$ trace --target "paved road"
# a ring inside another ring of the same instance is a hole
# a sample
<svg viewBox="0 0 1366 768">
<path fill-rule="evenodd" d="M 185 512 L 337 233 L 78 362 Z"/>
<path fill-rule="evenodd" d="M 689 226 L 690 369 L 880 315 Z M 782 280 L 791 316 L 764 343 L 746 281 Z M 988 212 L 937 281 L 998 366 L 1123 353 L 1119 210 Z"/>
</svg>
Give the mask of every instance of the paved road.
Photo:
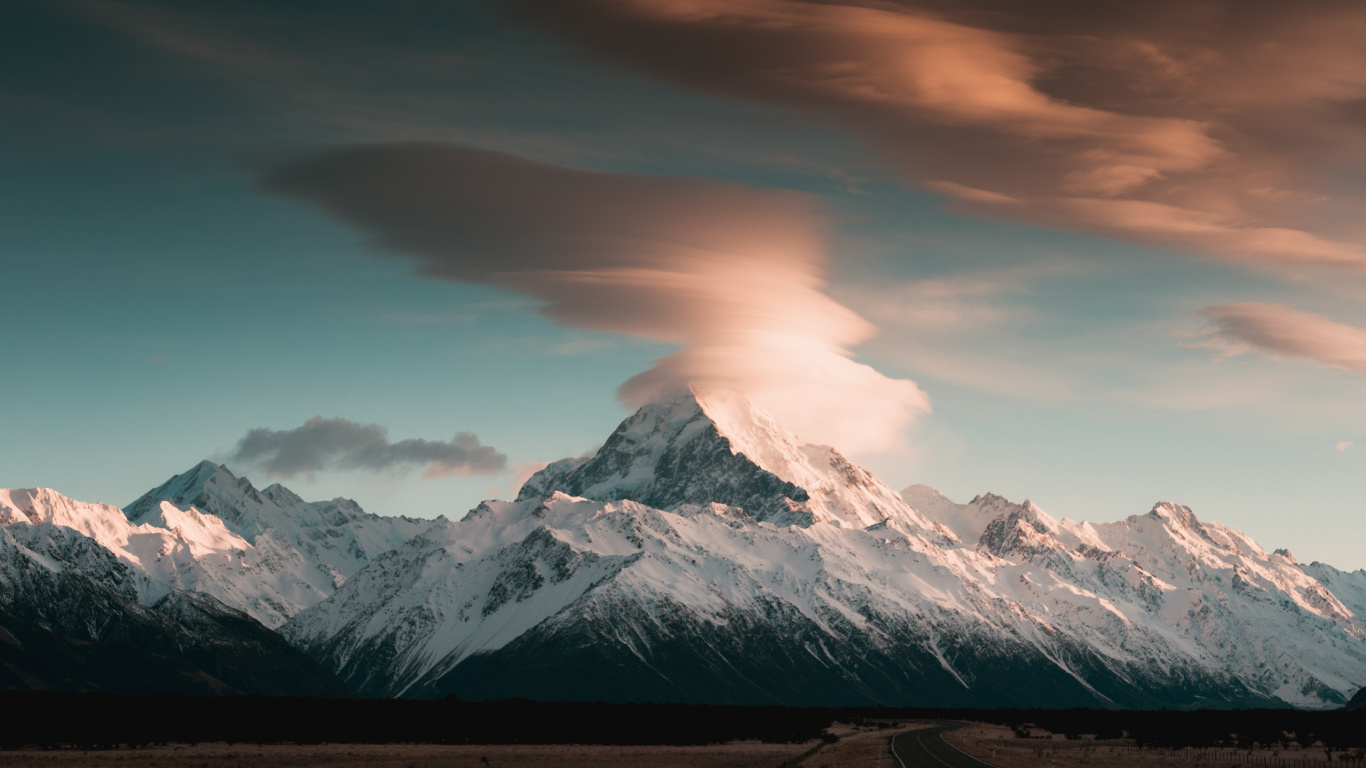
<svg viewBox="0 0 1366 768">
<path fill-rule="evenodd" d="M 901 768 L 995 768 L 991 764 L 977 759 L 961 751 L 943 739 L 943 733 L 968 725 L 964 722 L 935 721 L 933 727 L 899 733 L 892 739 L 892 751 Z"/>
</svg>

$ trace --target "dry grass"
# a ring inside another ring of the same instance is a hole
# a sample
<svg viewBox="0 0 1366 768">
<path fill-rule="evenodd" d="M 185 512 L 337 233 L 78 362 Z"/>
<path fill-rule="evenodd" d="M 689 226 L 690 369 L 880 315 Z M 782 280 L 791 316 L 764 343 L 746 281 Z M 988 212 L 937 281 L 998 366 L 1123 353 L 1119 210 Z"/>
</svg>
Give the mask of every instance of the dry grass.
<svg viewBox="0 0 1366 768">
<path fill-rule="evenodd" d="M 1130 741 L 1122 740 L 1100 742 L 1088 740 L 1069 741 L 1057 735 L 1044 739 L 1017 739 L 1011 730 L 1003 726 L 980 725 L 953 732 L 948 737 L 952 744 L 966 752 L 1002 768 L 1191 768 L 1231 768 L 1276 765 L 1278 760 L 1300 760 L 1311 766 L 1328 766 L 1323 751 L 1273 748 L 1250 750 L 1185 750 L 1177 754 L 1167 750 L 1133 749 Z"/>
<path fill-rule="evenodd" d="M 889 743 L 892 736 L 903 731 L 926 727 L 921 724 L 895 730 L 861 728 L 844 724 L 837 724 L 829 730 L 841 737 L 839 742 L 827 745 L 818 752 L 801 763 L 801 768 L 898 768 L 890 753 Z"/>
</svg>

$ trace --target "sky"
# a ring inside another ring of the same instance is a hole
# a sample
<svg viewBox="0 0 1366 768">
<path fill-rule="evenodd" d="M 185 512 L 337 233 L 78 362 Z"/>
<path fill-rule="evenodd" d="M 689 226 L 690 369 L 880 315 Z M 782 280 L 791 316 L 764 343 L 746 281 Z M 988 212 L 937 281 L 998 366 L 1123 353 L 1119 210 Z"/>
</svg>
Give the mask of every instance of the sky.
<svg viewBox="0 0 1366 768">
<path fill-rule="evenodd" d="M 372 513 L 459 517 L 484 498 L 509 497 L 541 463 L 593 451 L 633 407 L 681 386 L 740 391 L 805 439 L 834 445 L 896 488 L 924 482 L 962 503 L 985 491 L 1034 502 L 1056 516 L 1110 522 L 1170 500 L 1249 533 L 1265 547 L 1355 570 L 1366 564 L 1366 271 L 1366 49 L 1366 9 L 1350 1 L 1079 3 L 1062 0 L 454 0 L 450 2 L 137 2 L 116 0 L 20 0 L 0 5 L 0 351 L 0 487 L 48 486 L 76 499 L 123 504 L 207 457 L 262 485 L 281 481 L 306 498 L 353 497 Z"/>
</svg>

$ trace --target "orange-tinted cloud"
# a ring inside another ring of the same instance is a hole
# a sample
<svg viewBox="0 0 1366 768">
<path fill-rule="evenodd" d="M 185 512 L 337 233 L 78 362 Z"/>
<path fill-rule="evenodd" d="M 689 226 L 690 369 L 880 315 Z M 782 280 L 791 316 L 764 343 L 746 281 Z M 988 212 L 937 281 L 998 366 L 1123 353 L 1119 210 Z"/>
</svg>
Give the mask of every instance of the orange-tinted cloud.
<svg viewBox="0 0 1366 768">
<path fill-rule="evenodd" d="M 623 385 L 620 396 L 632 406 L 683 386 L 740 391 L 806 439 L 854 450 L 874 450 L 893 446 L 908 420 L 928 409 L 928 400 L 912 381 L 891 379 L 849 358 L 848 349 L 873 335 L 873 326 L 825 294 L 825 219 L 816 198 L 792 191 L 755 189 L 707 180 L 610 174 L 546 164 L 504 154 L 442 145 L 404 144 L 353 148 L 282 166 L 264 180 L 267 190 L 313 202 L 372 235 L 383 249 L 415 257 L 420 273 L 434 278 L 501 286 L 545 301 L 544 312 L 563 325 L 678 343 L 682 348 Z"/>
<path fill-rule="evenodd" d="M 837 0 L 503 0 L 524 19 L 576 42 L 588 53 L 694 89 L 796 108 L 840 122 L 864 134 L 905 178 L 953 196 L 967 211 L 1058 226 L 1235 260 L 1366 267 L 1359 214 L 1362 165 L 1366 144 L 1366 5 L 1324 0 L 1295 5 L 1260 0 L 1090 4 L 1051 0 L 1024 4 L 1002 0 L 929 0 L 897 3 Z"/>
<path fill-rule="evenodd" d="M 1253 303 L 1237 303 L 1206 308 L 1197 313 L 1209 321 L 1211 335 L 1222 342 L 1249 347 L 1271 354 L 1308 359 L 1336 368 L 1366 372 L 1366 330 L 1335 322 L 1319 315 L 1303 312 L 1283 304 Z"/>
</svg>

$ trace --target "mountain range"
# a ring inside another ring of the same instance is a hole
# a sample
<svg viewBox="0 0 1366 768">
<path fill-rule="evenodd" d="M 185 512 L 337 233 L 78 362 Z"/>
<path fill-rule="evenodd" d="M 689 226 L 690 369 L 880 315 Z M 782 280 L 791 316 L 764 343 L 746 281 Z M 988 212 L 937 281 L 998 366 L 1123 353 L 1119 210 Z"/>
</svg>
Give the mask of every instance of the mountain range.
<svg viewBox="0 0 1366 768">
<path fill-rule="evenodd" d="M 782 704 L 1161 707 L 1342 706 L 1366 683 L 1366 571 L 1345 572 L 1321 563 L 1300 564 L 1284 549 L 1269 553 L 1247 536 L 1172 503 L 1105 525 L 1053 518 L 1037 506 L 987 494 L 957 505 L 925 485 L 896 492 L 830 447 L 806 444 L 740 397 L 683 391 L 645 406 L 624 421 L 592 456 L 553 462 L 527 481 L 514 501 L 486 501 L 459 520 L 377 517 L 345 499 L 309 503 L 277 484 L 261 490 L 219 465 L 204 461 L 123 508 L 77 502 L 45 489 L 0 491 L 0 661 L 8 671 L 0 686 L 125 690 L 128 682 L 61 674 L 82 663 L 76 650 L 106 644 L 110 654 L 143 654 L 142 648 L 111 644 L 105 625 L 159 634 L 160 648 L 174 648 L 214 691 L 267 692 L 263 685 L 326 696 L 326 690 L 383 696 Z M 246 653 L 258 670 L 274 665 L 294 675 L 254 681 L 203 655 Z"/>
</svg>

